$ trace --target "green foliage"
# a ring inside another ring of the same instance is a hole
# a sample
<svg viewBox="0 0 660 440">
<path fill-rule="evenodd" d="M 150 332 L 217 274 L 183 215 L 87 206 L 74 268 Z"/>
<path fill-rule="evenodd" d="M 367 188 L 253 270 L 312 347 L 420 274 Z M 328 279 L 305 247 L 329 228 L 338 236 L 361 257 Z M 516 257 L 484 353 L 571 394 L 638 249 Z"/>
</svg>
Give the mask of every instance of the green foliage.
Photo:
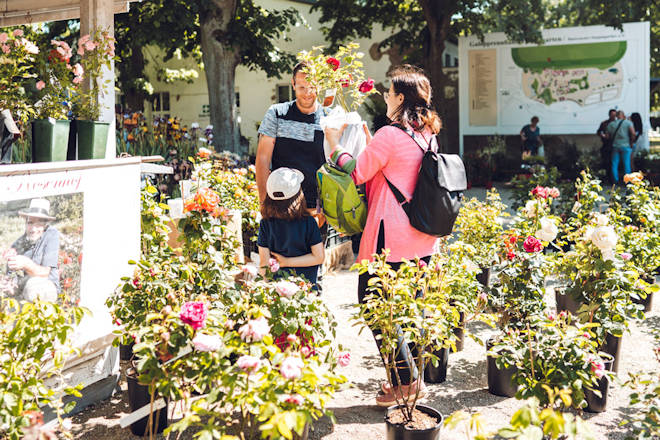
<svg viewBox="0 0 660 440">
<path fill-rule="evenodd" d="M 15 121 L 25 123 L 35 113 L 28 100 L 25 88 L 29 83 L 35 84 L 31 79 L 35 76 L 32 66 L 37 57 L 38 49 L 34 43 L 23 36 L 25 32 L 20 28 L 15 29 L 3 29 L 2 35 L 5 37 L 2 46 L 2 52 L 0 56 L 0 108 L 11 110 Z"/>
<path fill-rule="evenodd" d="M 115 40 L 106 31 L 96 30 L 92 35 L 82 35 L 78 41 L 78 54 L 82 57 L 80 63 L 90 84 L 89 90 L 83 90 L 79 87 L 74 98 L 73 109 L 76 119 L 95 121 L 99 120 L 100 110 L 99 97 L 108 93 L 114 93 L 114 90 L 108 90 L 111 85 L 112 79 L 102 80 L 103 70 L 110 70 L 115 54 Z"/>
<path fill-rule="evenodd" d="M 498 340 L 489 353 L 497 358 L 496 362 L 499 368 L 513 365 L 517 367 L 512 380 L 518 384 L 517 398 L 524 399 L 535 397 L 543 407 L 566 409 L 570 407 L 579 408 L 586 406 L 584 391 L 597 389 L 599 378 L 607 374 L 604 362 L 598 355 L 598 345 L 591 330 L 597 324 L 580 324 L 564 311 L 557 316 L 552 311 L 548 316 L 538 315 L 533 317 L 528 321 L 527 328 L 510 330 Z M 555 400 L 549 400 L 548 389 L 569 389 L 572 397 Z"/>
<path fill-rule="evenodd" d="M 462 242 L 473 247 L 475 251 L 473 261 L 482 268 L 488 268 L 497 261 L 497 253 L 503 231 L 501 217 L 507 216 L 506 207 L 501 201 L 499 193 L 494 189 L 487 192 L 486 201 L 482 202 L 475 198 L 465 201 L 460 210 L 455 226 Z"/>
<path fill-rule="evenodd" d="M 65 385 L 61 373 L 66 358 L 78 352 L 70 347 L 69 337 L 75 325 L 79 323 L 88 310 L 78 307 L 64 308 L 56 304 L 38 300 L 34 302 L 20 302 L 4 298 L 0 302 L 0 350 L 3 354 L 0 358 L 0 398 L 0 419 L 2 423 L 0 429 L 0 437 L 15 440 L 23 438 L 23 429 L 31 425 L 30 420 L 31 412 L 40 412 L 43 405 L 47 405 L 54 409 L 61 422 L 61 415 L 71 410 L 73 405 L 63 405 L 62 398 L 66 395 L 80 396 L 81 385 L 71 387 Z M 52 387 L 45 387 L 45 381 L 54 379 L 58 382 Z"/>
</svg>

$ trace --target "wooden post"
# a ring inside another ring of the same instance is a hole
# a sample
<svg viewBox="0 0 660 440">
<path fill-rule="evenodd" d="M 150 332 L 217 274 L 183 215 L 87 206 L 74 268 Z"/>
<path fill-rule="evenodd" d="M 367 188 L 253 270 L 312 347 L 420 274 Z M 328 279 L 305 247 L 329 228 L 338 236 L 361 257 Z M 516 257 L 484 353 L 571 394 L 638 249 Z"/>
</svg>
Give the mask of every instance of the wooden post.
<svg viewBox="0 0 660 440">
<path fill-rule="evenodd" d="M 114 2 L 105 0 L 80 0 L 80 31 L 81 35 L 89 34 L 93 33 L 96 29 L 107 31 L 109 35 L 114 37 Z M 104 122 L 110 122 L 110 127 L 108 141 L 106 148 L 106 158 L 114 158 L 116 155 L 116 142 L 115 135 L 116 129 L 115 106 L 115 95 L 114 86 L 115 84 L 114 61 L 109 69 L 104 69 L 101 81 L 111 80 L 105 94 L 101 94 L 97 97 L 101 105 L 101 111 L 100 120 Z M 90 83 L 88 81 L 85 86 L 90 87 Z"/>
</svg>

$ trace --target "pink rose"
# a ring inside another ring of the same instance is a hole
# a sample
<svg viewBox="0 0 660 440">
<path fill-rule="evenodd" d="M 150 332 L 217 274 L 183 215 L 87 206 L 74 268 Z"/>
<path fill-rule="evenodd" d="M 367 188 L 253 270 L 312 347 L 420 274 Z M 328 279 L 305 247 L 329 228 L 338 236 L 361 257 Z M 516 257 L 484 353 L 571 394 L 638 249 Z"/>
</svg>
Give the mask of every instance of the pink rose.
<svg viewBox="0 0 660 440">
<path fill-rule="evenodd" d="M 582 336 L 587 339 L 590 339 L 590 337 L 589 333 L 584 332 Z"/>
<path fill-rule="evenodd" d="M 335 59 L 337 58 L 330 57 L 328 59 L 327 57 L 326 63 L 330 65 L 333 71 L 335 71 L 339 68 L 340 64 L 339 60 Z"/>
<path fill-rule="evenodd" d="M 560 193 L 558 189 L 555 187 L 551 187 L 553 188 L 547 188 L 546 187 L 548 196 L 554 198 L 552 199 L 556 199 L 560 197 Z"/>
<path fill-rule="evenodd" d="M 290 403 L 297 405 L 301 405 L 304 401 L 303 397 L 298 394 L 292 394 L 294 395 L 289 395 L 285 398 L 285 402 Z"/>
<path fill-rule="evenodd" d="M 427 265 L 427 263 L 423 260 L 419 260 L 418 265 L 419 268 L 422 269 L 426 267 Z"/>
<path fill-rule="evenodd" d="M 208 309 L 206 303 L 199 301 L 190 301 L 183 304 L 179 317 L 181 321 L 192 326 L 194 330 L 196 330 L 204 327 L 208 313 Z"/>
<path fill-rule="evenodd" d="M 338 357 L 338 361 L 339 365 L 343 367 L 347 367 L 350 363 L 351 357 L 349 352 L 341 352 Z"/>
<path fill-rule="evenodd" d="M 478 300 L 484 303 L 486 303 L 488 299 L 488 297 L 486 293 L 485 292 L 481 292 L 478 296 Z"/>
<path fill-rule="evenodd" d="M 272 273 L 273 273 L 277 272 L 280 268 L 279 262 L 275 259 L 274 258 L 270 258 L 269 261 L 269 268 Z"/>
<path fill-rule="evenodd" d="M 87 51 L 91 51 L 95 49 L 99 45 L 95 42 L 91 41 L 87 41 L 84 45 L 84 46 Z"/>
<path fill-rule="evenodd" d="M 304 365 L 301 359 L 297 357 L 288 357 L 283 360 L 280 366 L 280 372 L 283 377 L 287 379 L 296 379 L 300 377 L 302 373 L 302 369 Z"/>
<path fill-rule="evenodd" d="M 368 80 L 362 82 L 359 87 L 359 91 L 362 93 L 366 93 L 372 90 L 374 86 L 374 80 L 370 78 L 368 78 Z"/>
<path fill-rule="evenodd" d="M 536 186 L 531 192 L 532 195 L 538 198 L 547 198 L 548 196 L 548 188 L 540 186 Z"/>
<path fill-rule="evenodd" d="M 307 346 L 303 346 L 301 349 L 301 351 L 302 355 L 306 358 L 309 357 L 310 353 L 311 353 L 311 349 Z"/>
<path fill-rule="evenodd" d="M 270 330 L 267 320 L 263 317 L 259 317 L 261 318 L 251 320 L 239 328 L 238 332 L 243 340 L 247 342 L 251 342 L 258 341 L 262 340 L 264 336 L 268 334 Z"/>
<path fill-rule="evenodd" d="M 293 344 L 297 343 L 298 339 L 298 337 L 294 334 L 289 334 L 286 338 L 287 342 L 288 342 L 291 344 Z"/>
<path fill-rule="evenodd" d="M 544 248 L 542 244 L 539 240 L 532 236 L 528 236 L 524 242 L 523 245 L 524 250 L 528 253 L 535 253 L 540 251 Z"/>
<path fill-rule="evenodd" d="M 567 316 L 567 312 L 563 310 L 558 314 L 559 319 L 560 318 L 566 318 Z"/>
<path fill-rule="evenodd" d="M 255 266 L 251 265 L 244 265 L 242 268 L 242 272 L 250 279 L 256 278 L 257 274 L 257 270 Z"/>
<path fill-rule="evenodd" d="M 591 370 L 596 376 L 599 380 L 605 373 L 605 366 L 603 362 L 599 359 L 593 359 L 595 360 L 591 360 Z"/>
<path fill-rule="evenodd" d="M 215 335 L 209 335 L 198 333 L 192 341 L 193 344 L 196 350 L 204 352 L 208 352 L 217 351 L 222 347 L 222 340 L 219 336 Z"/>
<path fill-rule="evenodd" d="M 16 37 L 22 37 L 24 34 L 23 30 L 19 29 L 15 29 L 13 32 L 13 35 Z"/>
<path fill-rule="evenodd" d="M 45 83 L 45 82 L 41 80 L 37 82 L 36 85 L 37 90 L 39 90 L 39 91 L 44 89 L 46 84 Z"/>
<path fill-rule="evenodd" d="M 0 43 L 4 43 L 3 44 L 7 42 L 9 37 L 7 33 L 3 32 L 4 33 L 0 33 Z"/>
<path fill-rule="evenodd" d="M 73 81 L 71 81 L 75 84 L 80 84 L 83 80 L 83 78 L 81 77 L 74 77 Z"/>
<path fill-rule="evenodd" d="M 4 43 L 1 47 L 3 53 L 7 54 L 10 53 L 11 50 L 9 46 L 5 44 Z"/>
<path fill-rule="evenodd" d="M 625 252 L 623 253 L 621 253 L 621 258 L 625 261 L 630 260 L 632 258 L 632 254 Z"/>
<path fill-rule="evenodd" d="M 80 63 L 76 63 L 73 67 L 73 74 L 76 76 L 81 76 L 84 74 L 84 70 L 81 64 Z"/>
<path fill-rule="evenodd" d="M 284 280 L 286 281 L 280 281 L 275 284 L 275 289 L 281 296 L 285 297 L 290 298 L 296 293 L 300 290 L 299 286 L 292 282 Z"/>
<path fill-rule="evenodd" d="M 556 318 L 555 312 L 551 311 L 550 311 L 547 316 L 550 321 L 554 321 Z"/>
<path fill-rule="evenodd" d="M 248 374 L 259 368 L 260 364 L 260 359 L 254 356 L 244 355 L 239 357 L 237 361 L 237 366 L 243 370 L 248 372 Z"/>
</svg>

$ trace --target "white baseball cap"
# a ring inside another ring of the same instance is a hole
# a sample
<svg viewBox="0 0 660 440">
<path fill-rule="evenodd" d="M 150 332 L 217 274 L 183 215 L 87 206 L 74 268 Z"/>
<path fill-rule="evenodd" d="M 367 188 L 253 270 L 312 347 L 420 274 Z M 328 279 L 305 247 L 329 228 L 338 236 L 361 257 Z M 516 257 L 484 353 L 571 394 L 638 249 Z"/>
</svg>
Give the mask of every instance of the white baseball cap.
<svg viewBox="0 0 660 440">
<path fill-rule="evenodd" d="M 300 190 L 304 177 L 303 173 L 298 170 L 284 167 L 282 167 L 272 171 L 267 181 L 267 192 L 270 198 L 274 200 L 283 200 L 291 198 L 297 194 Z"/>
</svg>

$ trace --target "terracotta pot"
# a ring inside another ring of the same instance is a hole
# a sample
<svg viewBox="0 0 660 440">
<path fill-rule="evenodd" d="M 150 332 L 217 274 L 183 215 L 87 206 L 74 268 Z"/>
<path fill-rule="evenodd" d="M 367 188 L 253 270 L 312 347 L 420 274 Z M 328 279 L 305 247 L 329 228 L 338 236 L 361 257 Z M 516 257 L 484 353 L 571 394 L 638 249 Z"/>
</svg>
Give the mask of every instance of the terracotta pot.
<svg viewBox="0 0 660 440">
<path fill-rule="evenodd" d="M 416 409 L 424 413 L 437 418 L 438 422 L 435 427 L 423 430 L 412 430 L 400 425 L 395 425 L 389 422 L 388 417 L 392 412 L 399 408 L 397 405 L 389 407 L 385 416 L 386 430 L 386 440 L 438 440 L 440 437 L 440 431 L 442 426 L 443 418 L 440 412 L 428 406 L 417 404 Z"/>
</svg>

